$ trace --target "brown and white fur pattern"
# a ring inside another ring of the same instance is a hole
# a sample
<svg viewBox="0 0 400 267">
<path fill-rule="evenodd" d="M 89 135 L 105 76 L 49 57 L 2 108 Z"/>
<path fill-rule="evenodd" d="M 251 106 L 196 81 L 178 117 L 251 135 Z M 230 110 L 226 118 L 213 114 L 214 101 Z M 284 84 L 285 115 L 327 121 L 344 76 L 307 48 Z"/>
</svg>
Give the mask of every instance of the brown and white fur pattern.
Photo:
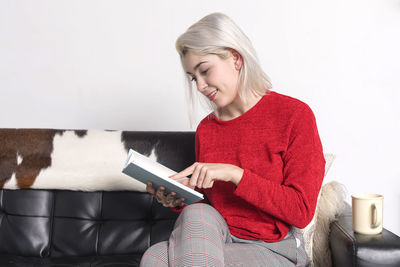
<svg viewBox="0 0 400 267">
<path fill-rule="evenodd" d="M 0 129 L 0 188 L 11 189 L 27 188 L 42 189 L 63 189 L 89 191 L 104 190 L 126 190 L 145 191 L 145 185 L 129 177 L 121 172 L 126 159 L 128 149 L 124 142 L 123 131 L 88 130 L 82 131 L 41 129 Z M 153 146 L 149 157 L 156 161 L 157 157 Z"/>
</svg>

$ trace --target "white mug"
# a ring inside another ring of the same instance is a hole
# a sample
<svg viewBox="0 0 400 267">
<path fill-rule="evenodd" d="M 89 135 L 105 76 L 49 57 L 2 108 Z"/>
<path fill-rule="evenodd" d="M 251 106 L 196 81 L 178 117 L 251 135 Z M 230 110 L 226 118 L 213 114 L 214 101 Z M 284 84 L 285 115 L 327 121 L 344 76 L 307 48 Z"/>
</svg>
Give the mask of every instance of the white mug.
<svg viewBox="0 0 400 267">
<path fill-rule="evenodd" d="M 352 216 L 353 230 L 356 232 L 361 234 L 372 235 L 381 233 L 383 228 L 383 196 L 378 194 L 352 194 Z"/>
</svg>

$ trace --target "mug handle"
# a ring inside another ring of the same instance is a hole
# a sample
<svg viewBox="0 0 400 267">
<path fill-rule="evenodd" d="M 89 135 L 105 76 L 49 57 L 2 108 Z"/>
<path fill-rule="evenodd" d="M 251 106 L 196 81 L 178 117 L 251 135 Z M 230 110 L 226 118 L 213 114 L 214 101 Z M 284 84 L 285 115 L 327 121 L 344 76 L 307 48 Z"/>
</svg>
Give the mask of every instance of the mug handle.
<svg viewBox="0 0 400 267">
<path fill-rule="evenodd" d="M 372 228 L 376 228 L 380 226 L 382 222 L 382 214 L 377 208 L 375 204 L 372 204 Z M 378 210 L 379 211 L 379 215 L 378 212 Z"/>
</svg>

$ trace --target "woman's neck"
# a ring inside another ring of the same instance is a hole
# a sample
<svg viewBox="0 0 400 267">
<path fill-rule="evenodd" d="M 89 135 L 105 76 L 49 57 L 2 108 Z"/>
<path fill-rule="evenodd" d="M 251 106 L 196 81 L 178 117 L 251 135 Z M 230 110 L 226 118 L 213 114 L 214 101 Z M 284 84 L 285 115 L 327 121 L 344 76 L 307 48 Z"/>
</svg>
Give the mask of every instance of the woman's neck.
<svg viewBox="0 0 400 267">
<path fill-rule="evenodd" d="M 255 94 L 250 94 L 248 98 L 247 104 L 244 104 L 242 100 L 241 100 L 239 96 L 229 105 L 219 111 L 219 119 L 225 121 L 231 120 L 236 118 L 240 116 L 255 106 L 262 97 L 263 96 L 253 95 Z"/>
</svg>

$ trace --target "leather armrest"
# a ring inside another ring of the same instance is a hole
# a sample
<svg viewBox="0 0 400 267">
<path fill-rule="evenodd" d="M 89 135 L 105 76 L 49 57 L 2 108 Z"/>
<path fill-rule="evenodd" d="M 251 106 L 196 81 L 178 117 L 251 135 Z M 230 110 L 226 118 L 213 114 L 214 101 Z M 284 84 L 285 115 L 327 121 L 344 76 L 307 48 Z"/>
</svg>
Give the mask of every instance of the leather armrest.
<svg viewBox="0 0 400 267">
<path fill-rule="evenodd" d="M 350 205 L 346 203 L 346 207 L 343 213 L 339 215 L 338 220 L 331 223 L 330 228 L 329 241 L 331 250 L 333 266 L 341 267 L 354 266 L 362 267 L 393 266 L 400 266 L 400 237 L 385 229 L 384 228 L 382 233 L 377 235 L 364 235 L 353 232 L 352 225 L 352 213 Z"/>
</svg>

